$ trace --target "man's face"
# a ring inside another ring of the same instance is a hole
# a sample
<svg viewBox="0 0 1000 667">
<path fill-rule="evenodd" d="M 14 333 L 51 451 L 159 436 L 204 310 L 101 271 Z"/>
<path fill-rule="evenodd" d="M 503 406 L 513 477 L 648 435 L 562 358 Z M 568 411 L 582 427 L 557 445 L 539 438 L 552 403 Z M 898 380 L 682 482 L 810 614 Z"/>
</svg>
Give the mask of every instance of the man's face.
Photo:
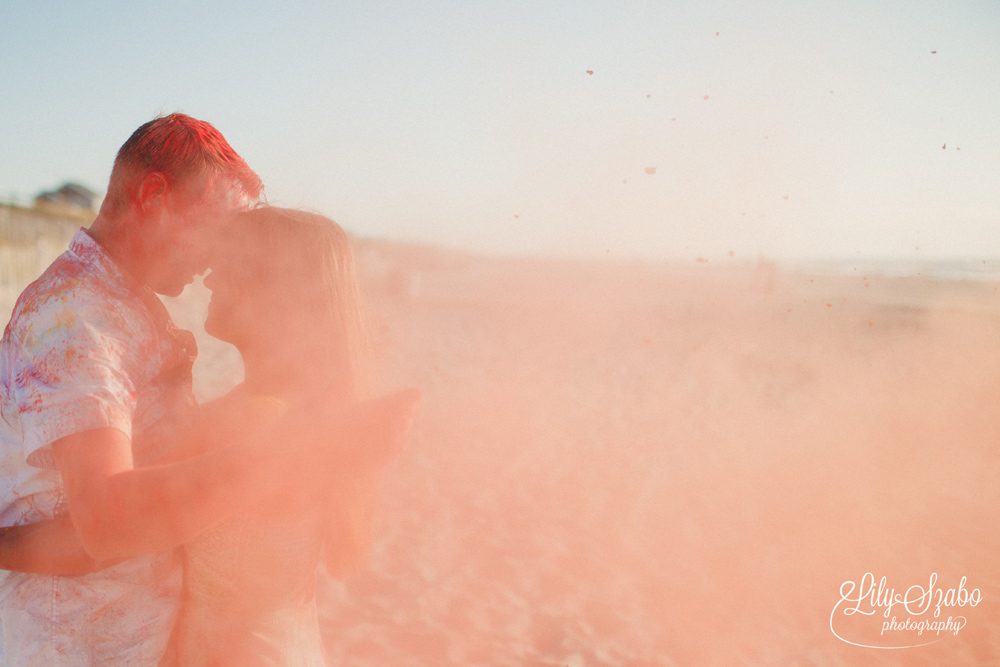
<svg viewBox="0 0 1000 667">
<path fill-rule="evenodd" d="M 221 239 L 221 232 L 234 214 L 247 209 L 248 203 L 241 191 L 228 177 L 211 174 L 171 190 L 165 198 L 162 213 L 150 231 L 146 255 L 147 262 L 145 283 L 157 293 L 169 296 L 178 296 L 187 284 L 191 283 L 195 275 L 204 272 L 208 266 L 208 258 Z"/>
</svg>

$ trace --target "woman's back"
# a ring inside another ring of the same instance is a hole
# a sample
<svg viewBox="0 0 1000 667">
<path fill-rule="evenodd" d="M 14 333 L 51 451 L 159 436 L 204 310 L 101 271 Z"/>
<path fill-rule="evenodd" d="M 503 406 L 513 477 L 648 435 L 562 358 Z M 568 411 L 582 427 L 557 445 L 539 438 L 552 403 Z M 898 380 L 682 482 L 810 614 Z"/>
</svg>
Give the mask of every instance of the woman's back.
<svg viewBox="0 0 1000 667">
<path fill-rule="evenodd" d="M 184 581 L 181 606 L 162 665 L 307 666 L 325 666 L 314 597 L 314 579 L 323 540 L 323 515 L 316 497 L 291 490 L 283 496 L 227 520 L 183 547 Z M 245 412 L 254 406 L 235 393 L 212 409 L 225 411 L 208 417 L 230 424 L 247 423 Z"/>
</svg>

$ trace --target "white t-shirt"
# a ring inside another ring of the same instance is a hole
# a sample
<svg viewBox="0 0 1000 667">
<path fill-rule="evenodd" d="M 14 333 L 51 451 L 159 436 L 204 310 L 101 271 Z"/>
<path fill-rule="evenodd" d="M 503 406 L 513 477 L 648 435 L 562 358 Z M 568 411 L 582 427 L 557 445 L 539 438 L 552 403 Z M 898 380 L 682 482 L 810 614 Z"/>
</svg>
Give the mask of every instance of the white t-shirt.
<svg viewBox="0 0 1000 667">
<path fill-rule="evenodd" d="M 157 296 L 123 272 L 82 228 L 64 253 L 19 298 L 0 345 L 0 527 L 66 516 L 66 500 L 50 444 L 65 436 L 100 427 L 118 428 L 131 438 L 135 466 L 149 465 L 160 459 L 188 434 L 198 410 L 191 389 L 191 369 L 196 353 L 193 335 L 176 328 Z M 4 665 L 155 665 L 162 655 L 178 607 L 181 576 L 178 560 L 173 552 L 137 557 L 97 573 L 69 577 L 5 572 L 0 588 Z"/>
</svg>

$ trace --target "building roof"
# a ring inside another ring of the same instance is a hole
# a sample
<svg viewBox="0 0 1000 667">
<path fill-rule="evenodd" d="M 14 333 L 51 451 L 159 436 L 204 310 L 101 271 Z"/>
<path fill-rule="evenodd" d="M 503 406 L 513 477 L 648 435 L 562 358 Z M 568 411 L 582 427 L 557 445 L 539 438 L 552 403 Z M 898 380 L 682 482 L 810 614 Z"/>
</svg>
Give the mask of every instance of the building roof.
<svg viewBox="0 0 1000 667">
<path fill-rule="evenodd" d="M 43 192 L 36 197 L 36 204 L 47 204 L 76 207 L 84 209 L 93 209 L 98 195 L 84 186 L 77 183 L 67 182 L 55 191 Z"/>
</svg>

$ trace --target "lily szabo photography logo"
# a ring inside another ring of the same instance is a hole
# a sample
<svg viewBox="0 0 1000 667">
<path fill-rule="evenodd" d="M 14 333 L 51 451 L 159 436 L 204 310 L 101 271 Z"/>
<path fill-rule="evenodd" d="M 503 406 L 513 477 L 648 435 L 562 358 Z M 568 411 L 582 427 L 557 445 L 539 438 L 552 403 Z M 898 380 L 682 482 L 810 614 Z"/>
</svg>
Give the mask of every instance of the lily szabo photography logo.
<svg viewBox="0 0 1000 667">
<path fill-rule="evenodd" d="M 957 636 L 969 621 L 964 614 L 981 603 L 982 595 L 978 588 L 969 588 L 966 576 L 962 576 L 955 586 L 947 588 L 938 584 L 938 573 L 931 573 L 927 587 L 915 584 L 898 593 L 895 588 L 889 587 L 885 575 L 877 583 L 873 574 L 867 572 L 859 583 L 849 580 L 840 585 L 840 599 L 834 606 L 830 616 L 830 629 L 837 638 L 849 644 L 866 648 L 887 649 L 913 648 L 932 644 L 952 636 Z"/>
</svg>

